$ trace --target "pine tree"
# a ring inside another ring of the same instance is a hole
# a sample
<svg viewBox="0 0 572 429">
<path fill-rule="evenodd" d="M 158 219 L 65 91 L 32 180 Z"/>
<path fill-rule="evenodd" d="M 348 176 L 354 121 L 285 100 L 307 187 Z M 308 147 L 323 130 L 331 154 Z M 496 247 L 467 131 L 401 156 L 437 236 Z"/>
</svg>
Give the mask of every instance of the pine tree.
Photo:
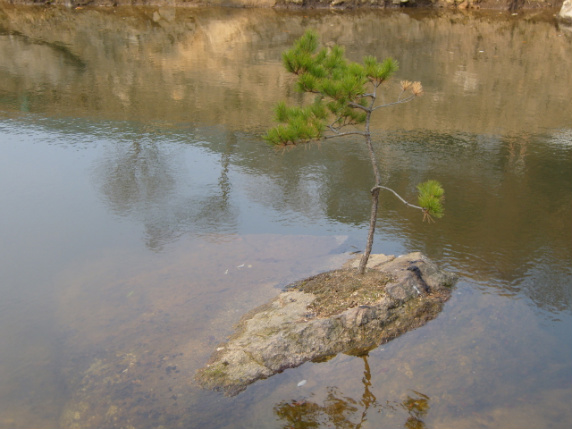
<svg viewBox="0 0 572 429">
<path fill-rule="evenodd" d="M 424 221 L 442 217 L 444 192 L 440 184 L 433 180 L 418 185 L 418 205 L 411 204 L 392 189 L 382 185 L 382 180 L 372 142 L 370 127 L 372 114 L 382 108 L 409 102 L 422 94 L 423 90 L 420 82 L 401 81 L 401 93 L 394 102 L 379 104 L 378 99 L 382 87 L 398 69 L 398 63 L 390 57 L 380 62 L 373 56 L 366 56 L 361 63 L 351 62 L 346 59 L 343 47 L 335 45 L 330 48 L 319 48 L 318 34 L 308 30 L 282 57 L 286 70 L 296 76 L 296 87 L 298 91 L 316 95 L 313 104 L 302 107 L 289 107 L 283 102 L 278 103 L 275 109 L 275 119 L 280 124 L 269 130 L 264 137 L 266 141 L 277 146 L 295 145 L 315 140 L 352 135 L 362 136 L 367 147 L 375 180 L 375 184 L 371 190 L 372 203 L 368 236 L 365 250 L 359 265 L 359 273 L 364 274 L 372 248 L 378 212 L 379 194 L 382 189 L 391 192 L 403 203 L 422 212 Z"/>
</svg>

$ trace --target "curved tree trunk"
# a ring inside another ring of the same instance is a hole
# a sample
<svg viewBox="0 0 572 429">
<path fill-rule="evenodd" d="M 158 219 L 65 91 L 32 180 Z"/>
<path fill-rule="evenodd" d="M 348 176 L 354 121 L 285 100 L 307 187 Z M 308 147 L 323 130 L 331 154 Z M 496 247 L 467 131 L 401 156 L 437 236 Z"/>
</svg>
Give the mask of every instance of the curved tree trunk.
<svg viewBox="0 0 572 429">
<path fill-rule="evenodd" d="M 376 182 L 371 191 L 372 198 L 372 202 L 370 216 L 370 222 L 366 247 L 362 256 L 358 270 L 360 274 L 364 274 L 366 269 L 368 260 L 371 253 L 376 226 L 380 190 L 379 185 L 381 181 L 381 177 L 371 139 L 370 127 L 371 109 L 375 102 L 375 92 L 374 92 L 370 109 L 367 112 L 365 127 L 365 139 L 370 159 L 372 164 L 372 168 Z"/>
<path fill-rule="evenodd" d="M 378 208 L 379 200 L 380 188 L 376 186 L 372 189 L 371 193 L 372 197 L 372 203 L 370 217 L 370 223 L 367 241 L 365 250 L 360 261 L 360 264 L 358 269 L 360 274 L 364 274 L 370 254 L 371 254 L 374 237 L 376 226 Z"/>
</svg>

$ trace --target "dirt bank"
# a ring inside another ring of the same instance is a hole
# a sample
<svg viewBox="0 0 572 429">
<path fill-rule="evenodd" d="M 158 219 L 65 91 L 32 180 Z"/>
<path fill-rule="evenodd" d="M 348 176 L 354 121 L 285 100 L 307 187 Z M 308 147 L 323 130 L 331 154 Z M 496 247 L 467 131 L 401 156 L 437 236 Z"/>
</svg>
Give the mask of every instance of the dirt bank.
<svg viewBox="0 0 572 429">
<path fill-rule="evenodd" d="M 410 7 L 437 8 L 485 9 L 512 10 L 546 8 L 560 8 L 564 0 L 0 0 L 0 2 L 18 5 L 58 5 L 70 7 L 97 6 L 111 7 L 116 6 L 161 6 L 184 7 L 253 7 L 310 8 L 330 8 L 345 9 L 368 8 L 387 8 Z"/>
</svg>

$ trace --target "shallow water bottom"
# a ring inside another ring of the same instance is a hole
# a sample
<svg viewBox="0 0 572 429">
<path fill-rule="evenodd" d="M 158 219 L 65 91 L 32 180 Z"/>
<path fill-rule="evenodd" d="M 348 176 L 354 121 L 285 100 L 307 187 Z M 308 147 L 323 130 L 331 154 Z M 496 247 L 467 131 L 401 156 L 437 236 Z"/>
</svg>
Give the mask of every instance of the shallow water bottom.
<svg viewBox="0 0 572 429">
<path fill-rule="evenodd" d="M 28 316 L 27 326 L 3 327 L 13 339 L 12 352 L 4 348 L 0 373 L 7 382 L 2 384 L 2 397 L 11 398 L 0 406 L 0 426 L 4 428 L 99 427 L 103 425 L 146 427 L 155 427 L 158 422 L 171 423 L 189 422 L 181 403 L 190 406 L 189 397 L 201 396 L 201 392 L 191 393 L 193 372 L 203 365 L 214 346 L 224 340 L 243 313 L 271 298 L 288 282 L 296 279 L 303 273 L 314 273 L 329 268 L 332 263 L 343 260 L 345 256 L 328 254 L 344 239 L 339 237 L 224 236 L 212 235 L 181 241 L 168 252 L 158 255 L 138 248 L 110 249 L 82 263 L 75 263 L 58 274 L 49 304 L 39 305 L 43 310 Z M 41 325 L 46 339 L 39 334 L 32 338 L 17 339 L 31 331 L 37 332 Z M 22 340 L 30 344 L 24 357 L 15 355 L 22 350 Z"/>
</svg>

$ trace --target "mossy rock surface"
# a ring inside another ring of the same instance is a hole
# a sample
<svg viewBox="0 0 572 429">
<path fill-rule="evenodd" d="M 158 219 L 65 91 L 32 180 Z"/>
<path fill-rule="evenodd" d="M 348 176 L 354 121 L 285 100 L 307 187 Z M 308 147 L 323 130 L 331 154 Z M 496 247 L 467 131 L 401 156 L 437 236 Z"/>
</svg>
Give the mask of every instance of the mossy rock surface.
<svg viewBox="0 0 572 429">
<path fill-rule="evenodd" d="M 199 385 L 205 388 L 223 391 L 227 395 L 235 395 L 257 380 L 269 377 L 286 369 L 296 367 L 308 361 L 323 361 L 339 353 L 360 355 L 404 333 L 423 325 L 436 317 L 449 297 L 456 278 L 451 274 L 441 270 L 431 261 L 418 252 L 398 257 L 382 255 L 371 255 L 367 273 L 363 276 L 358 275 L 356 267 L 360 260 L 351 261 L 342 269 L 320 274 L 290 285 L 274 300 L 250 312 L 241 319 L 234 333 L 227 342 L 218 346 L 206 366 L 198 371 L 195 378 Z"/>
</svg>

